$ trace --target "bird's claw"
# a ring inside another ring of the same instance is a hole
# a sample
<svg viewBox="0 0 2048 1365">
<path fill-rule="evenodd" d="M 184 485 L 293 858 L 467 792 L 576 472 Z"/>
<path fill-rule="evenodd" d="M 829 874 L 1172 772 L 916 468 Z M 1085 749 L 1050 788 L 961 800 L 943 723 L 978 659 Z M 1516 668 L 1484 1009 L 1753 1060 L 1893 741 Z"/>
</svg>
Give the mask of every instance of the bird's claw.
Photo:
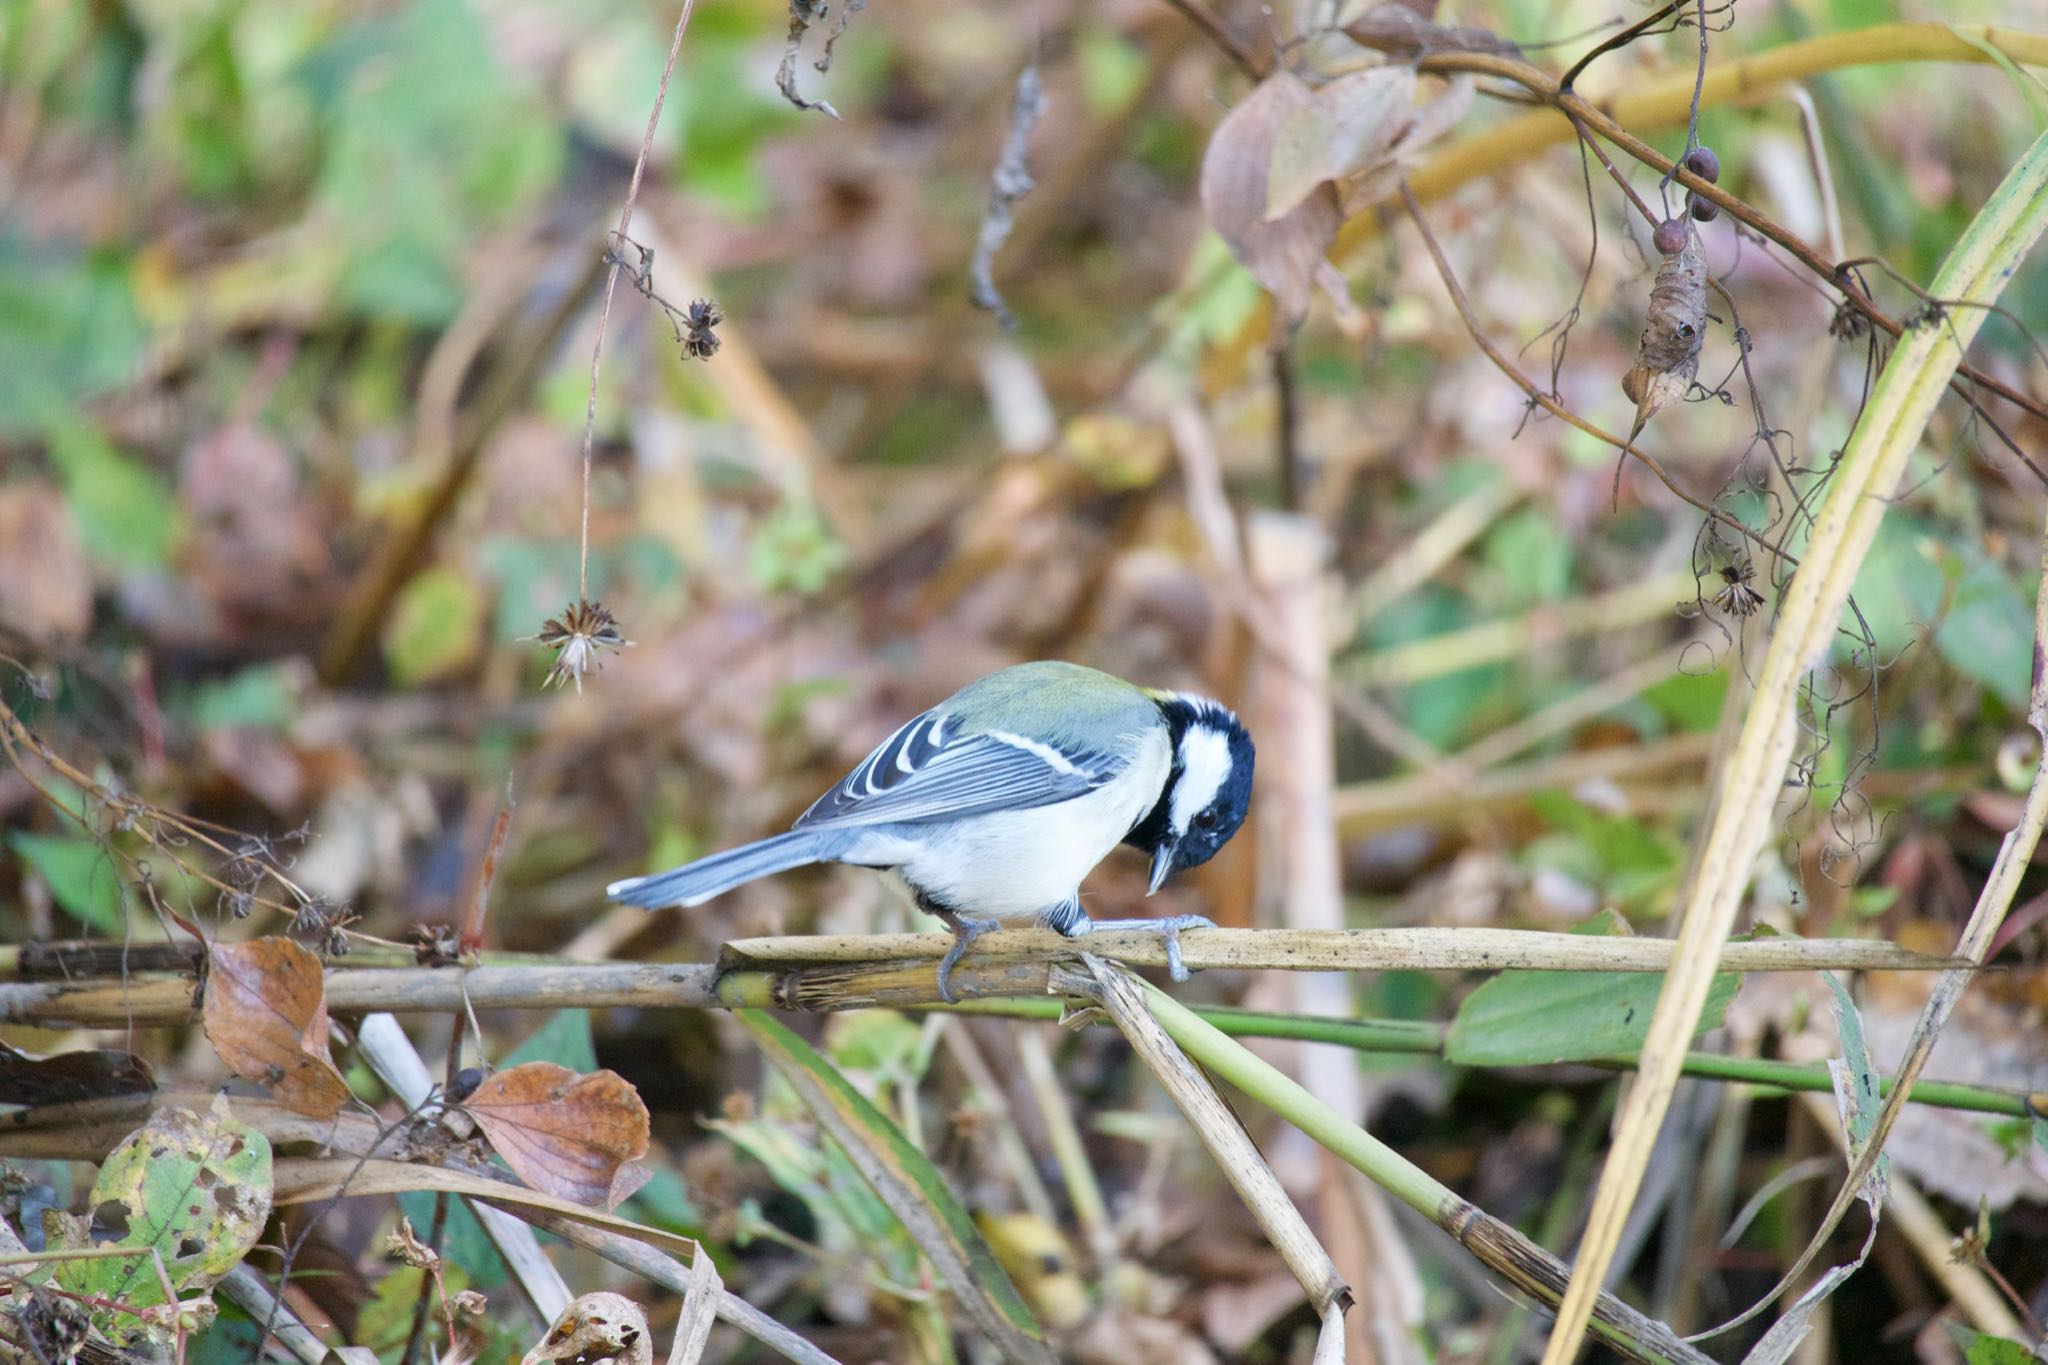
<svg viewBox="0 0 2048 1365">
<path fill-rule="evenodd" d="M 1179 936 L 1181 929 L 1218 928 L 1212 919 L 1198 914 L 1182 914 L 1155 919 L 1135 919 L 1094 921 L 1084 917 L 1066 931 L 1069 938 L 1092 932 L 1128 930 L 1156 932 L 1163 937 L 1170 979 L 1177 983 L 1189 980 L 1189 971 L 1184 962 Z"/>
<path fill-rule="evenodd" d="M 937 972 L 937 986 L 940 999 L 949 1005 L 959 1003 L 950 986 L 950 973 L 971 944 L 982 935 L 999 927 L 999 922 L 993 919 L 977 919 L 955 914 L 948 917 L 948 923 L 954 935 L 954 942 L 941 960 Z"/>
</svg>

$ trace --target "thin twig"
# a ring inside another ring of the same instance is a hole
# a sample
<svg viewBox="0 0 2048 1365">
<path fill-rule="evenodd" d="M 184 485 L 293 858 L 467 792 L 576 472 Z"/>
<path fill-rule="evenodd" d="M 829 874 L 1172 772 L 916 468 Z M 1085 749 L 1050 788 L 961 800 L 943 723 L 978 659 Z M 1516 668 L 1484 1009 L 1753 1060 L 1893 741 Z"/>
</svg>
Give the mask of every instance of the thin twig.
<svg viewBox="0 0 2048 1365">
<path fill-rule="evenodd" d="M 1252 81 L 1262 80 L 1265 73 L 1262 64 L 1256 60 L 1242 43 L 1196 0 L 1164 0 L 1168 5 L 1180 13 L 1215 44 Z"/>
<path fill-rule="evenodd" d="M 1642 463 L 1673 493 L 1698 510 L 1786 562 L 1796 565 L 1798 560 L 1780 547 L 1726 512 L 1701 499 L 1679 484 L 1658 460 L 1628 440 L 1615 435 L 1586 420 L 1541 391 L 1486 335 L 1463 291 L 1442 248 L 1423 215 L 1419 201 L 1404 180 L 1399 188 L 1403 200 L 1470 335 L 1482 351 L 1533 403 L 1576 428 L 1620 450 Z"/>
<path fill-rule="evenodd" d="M 588 600 L 588 576 L 591 473 L 601 362 L 609 319 L 623 262 L 613 253 L 609 264 L 591 363 L 581 455 L 581 499 L 579 577 L 579 600 Z M 627 239 L 647 163 L 687 26 L 696 0 L 683 0 L 671 45 L 636 160 L 613 241 L 622 248 Z"/>
</svg>

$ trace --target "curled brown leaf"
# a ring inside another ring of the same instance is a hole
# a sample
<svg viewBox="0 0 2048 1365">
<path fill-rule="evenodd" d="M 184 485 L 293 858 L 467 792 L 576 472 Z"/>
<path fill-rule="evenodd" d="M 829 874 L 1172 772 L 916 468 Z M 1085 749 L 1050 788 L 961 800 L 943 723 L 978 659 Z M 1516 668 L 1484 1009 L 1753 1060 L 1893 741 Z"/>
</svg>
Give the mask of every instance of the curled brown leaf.
<svg viewBox="0 0 2048 1365">
<path fill-rule="evenodd" d="M 1274 296 L 1277 332 L 1286 332 L 1306 314 L 1311 287 L 1321 272 L 1330 271 L 1324 256 L 1342 219 L 1336 191 L 1326 183 L 1316 185 L 1290 210 L 1269 220 L 1268 203 L 1276 141 L 1290 120 L 1311 110 L 1314 100 L 1308 85 L 1284 69 L 1268 77 L 1219 124 L 1205 153 L 1199 185 L 1203 211 L 1238 261 Z"/>
<path fill-rule="evenodd" d="M 323 967 L 316 956 L 286 937 L 269 937 L 245 943 L 211 945 L 203 1014 L 204 1032 L 225 1064 L 237 1075 L 268 1087 L 290 1109 L 317 1118 L 332 1118 L 350 1098 L 349 1088 L 330 1058 Z"/>
<path fill-rule="evenodd" d="M 613 1207 L 641 1183 L 631 1165 L 647 1154 L 650 1128 L 648 1112 L 633 1086 L 611 1070 L 582 1074 L 550 1062 L 529 1062 L 495 1073 L 480 1084 L 464 1105 L 512 1170 L 533 1189 L 587 1205 Z"/>
</svg>

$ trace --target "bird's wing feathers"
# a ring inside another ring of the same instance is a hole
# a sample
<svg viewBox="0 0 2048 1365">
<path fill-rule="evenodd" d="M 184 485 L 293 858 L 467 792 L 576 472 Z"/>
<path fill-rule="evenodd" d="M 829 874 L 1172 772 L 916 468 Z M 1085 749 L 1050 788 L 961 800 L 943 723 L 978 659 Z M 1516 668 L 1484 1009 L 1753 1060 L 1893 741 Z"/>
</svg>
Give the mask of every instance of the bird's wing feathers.
<svg viewBox="0 0 2048 1365">
<path fill-rule="evenodd" d="M 960 734 L 942 708 L 934 708 L 903 725 L 796 821 L 797 829 L 953 820 L 995 811 L 1043 806 L 1079 797 L 1114 779 L 1128 764 L 1128 757 L 1118 753 L 1076 752 L 1000 730 Z"/>
</svg>

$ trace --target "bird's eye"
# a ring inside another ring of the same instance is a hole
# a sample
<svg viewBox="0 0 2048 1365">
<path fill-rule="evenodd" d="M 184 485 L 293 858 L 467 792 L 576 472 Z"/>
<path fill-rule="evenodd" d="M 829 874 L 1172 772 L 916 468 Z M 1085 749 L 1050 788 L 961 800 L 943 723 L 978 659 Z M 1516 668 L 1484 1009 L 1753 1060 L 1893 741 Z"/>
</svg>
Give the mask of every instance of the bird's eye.
<svg viewBox="0 0 2048 1365">
<path fill-rule="evenodd" d="M 1212 808 L 1207 808 L 1196 815 L 1193 822 L 1195 827 L 1206 831 L 1214 828 L 1218 821 L 1218 813 Z"/>
</svg>

